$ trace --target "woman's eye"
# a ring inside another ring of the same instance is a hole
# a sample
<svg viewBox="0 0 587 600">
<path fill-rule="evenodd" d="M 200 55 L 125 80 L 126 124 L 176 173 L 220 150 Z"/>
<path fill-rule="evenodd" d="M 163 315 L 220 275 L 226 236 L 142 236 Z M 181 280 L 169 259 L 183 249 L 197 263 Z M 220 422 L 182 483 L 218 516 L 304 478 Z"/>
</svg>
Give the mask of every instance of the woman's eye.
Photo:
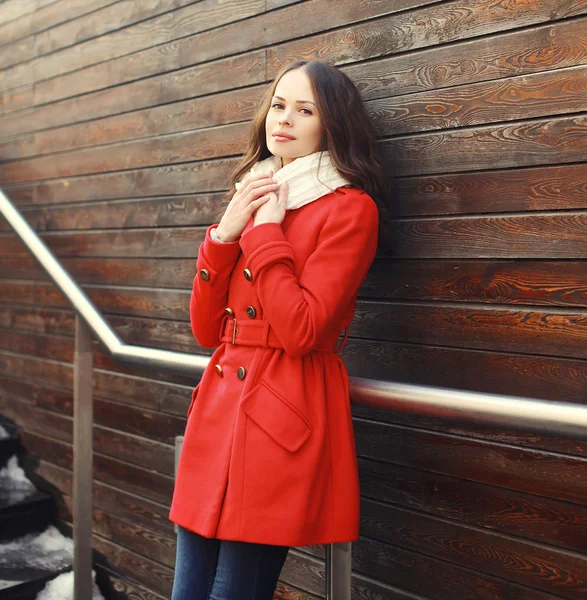
<svg viewBox="0 0 587 600">
<path fill-rule="evenodd" d="M 274 108 L 282 106 L 280 103 L 275 103 L 271 106 Z"/>
<path fill-rule="evenodd" d="M 311 115 L 312 113 L 309 109 L 303 108 L 302 110 L 306 111 L 306 115 L 307 114 Z"/>
</svg>

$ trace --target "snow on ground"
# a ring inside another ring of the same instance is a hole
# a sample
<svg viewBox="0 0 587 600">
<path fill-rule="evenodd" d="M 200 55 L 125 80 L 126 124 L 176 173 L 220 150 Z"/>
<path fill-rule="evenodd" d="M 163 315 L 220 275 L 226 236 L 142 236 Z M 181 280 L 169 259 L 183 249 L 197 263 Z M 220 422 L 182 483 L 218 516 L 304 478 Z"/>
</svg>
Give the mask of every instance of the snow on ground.
<svg viewBox="0 0 587 600">
<path fill-rule="evenodd" d="M 57 528 L 51 525 L 41 534 L 29 534 L 0 544 L 0 567 L 21 568 L 34 568 L 48 571 L 59 570 L 72 565 L 73 555 L 73 540 L 62 535 Z"/>
<path fill-rule="evenodd" d="M 12 456 L 8 461 L 6 467 L 0 469 L 0 504 L 9 505 L 16 504 L 34 493 L 36 489 L 32 482 L 26 476 L 24 472 L 20 467 L 16 456 Z"/>
<path fill-rule="evenodd" d="M 36 600 L 74 600 L 74 575 L 72 571 L 60 575 L 54 579 L 48 582 L 44 589 L 38 595 Z M 93 575 L 92 594 L 91 600 L 105 600 L 101 594 L 95 582 L 95 571 L 91 571 Z"/>
<path fill-rule="evenodd" d="M 0 440 L 7 439 L 10 437 L 9 434 L 5 428 L 0 425 Z"/>
</svg>

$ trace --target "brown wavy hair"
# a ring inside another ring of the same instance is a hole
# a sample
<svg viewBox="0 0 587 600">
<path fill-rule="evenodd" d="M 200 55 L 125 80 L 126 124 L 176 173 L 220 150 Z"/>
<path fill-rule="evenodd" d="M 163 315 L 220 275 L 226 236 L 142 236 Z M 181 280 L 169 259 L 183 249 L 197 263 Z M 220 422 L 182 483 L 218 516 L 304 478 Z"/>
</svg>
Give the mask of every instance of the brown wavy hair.
<svg viewBox="0 0 587 600">
<path fill-rule="evenodd" d="M 379 208 L 380 240 L 386 245 L 389 230 L 388 205 L 391 196 L 390 179 L 382 163 L 376 143 L 375 131 L 359 92 L 350 77 L 323 60 L 298 60 L 283 66 L 263 96 L 259 107 L 251 122 L 248 143 L 241 161 L 231 175 L 230 182 L 229 199 L 235 194 L 235 183 L 241 180 L 255 163 L 271 156 L 266 144 L 265 120 L 278 82 L 286 72 L 296 69 L 303 69 L 310 81 L 323 129 L 319 150 L 330 152 L 332 162 L 340 174 L 354 186 L 363 190 L 373 198 Z"/>
</svg>

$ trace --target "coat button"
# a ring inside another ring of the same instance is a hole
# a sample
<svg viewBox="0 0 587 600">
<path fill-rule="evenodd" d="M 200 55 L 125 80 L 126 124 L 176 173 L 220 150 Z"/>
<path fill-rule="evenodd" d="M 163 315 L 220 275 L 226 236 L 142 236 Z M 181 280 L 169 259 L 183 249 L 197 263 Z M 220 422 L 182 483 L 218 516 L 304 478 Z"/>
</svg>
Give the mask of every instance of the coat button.
<svg viewBox="0 0 587 600">
<path fill-rule="evenodd" d="M 221 377 L 223 376 L 223 372 L 222 368 L 220 364 L 216 364 L 215 367 L 216 370 L 218 375 Z"/>
<path fill-rule="evenodd" d="M 256 311 L 254 307 L 252 306 L 248 306 L 246 310 L 247 313 L 250 318 L 255 318 L 256 316 Z"/>
<path fill-rule="evenodd" d="M 244 379 L 246 374 L 246 372 L 245 368 L 241 366 L 241 367 L 238 368 L 237 375 L 240 380 Z"/>
<path fill-rule="evenodd" d="M 225 313 L 232 317 L 234 317 L 234 312 L 230 307 L 226 307 L 224 310 Z"/>
<path fill-rule="evenodd" d="M 247 268 L 245 269 L 244 270 L 244 275 L 248 282 L 252 280 L 252 276 L 251 271 Z"/>
<path fill-rule="evenodd" d="M 200 276 L 204 281 L 208 281 L 210 277 L 209 274 L 208 270 L 204 269 L 203 269 L 201 270 L 200 271 Z"/>
</svg>

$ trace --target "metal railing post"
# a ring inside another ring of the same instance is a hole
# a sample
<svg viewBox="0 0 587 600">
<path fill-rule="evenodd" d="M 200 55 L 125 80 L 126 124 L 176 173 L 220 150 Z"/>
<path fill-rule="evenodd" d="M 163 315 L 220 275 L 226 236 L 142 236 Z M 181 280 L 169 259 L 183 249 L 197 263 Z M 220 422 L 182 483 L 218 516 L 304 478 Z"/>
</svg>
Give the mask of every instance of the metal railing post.
<svg viewBox="0 0 587 600">
<path fill-rule="evenodd" d="M 92 393 L 92 339 L 90 329 L 79 315 L 76 315 L 75 353 L 74 364 L 74 470 L 73 493 L 74 587 L 74 600 L 86 600 L 92 596 L 92 532 L 93 518 L 92 514 L 93 478 L 93 433 L 92 428 L 93 416 Z"/>
<path fill-rule="evenodd" d="M 346 543 L 326 544 L 326 600 L 351 600 L 352 542 L 344 542 Z"/>
</svg>

